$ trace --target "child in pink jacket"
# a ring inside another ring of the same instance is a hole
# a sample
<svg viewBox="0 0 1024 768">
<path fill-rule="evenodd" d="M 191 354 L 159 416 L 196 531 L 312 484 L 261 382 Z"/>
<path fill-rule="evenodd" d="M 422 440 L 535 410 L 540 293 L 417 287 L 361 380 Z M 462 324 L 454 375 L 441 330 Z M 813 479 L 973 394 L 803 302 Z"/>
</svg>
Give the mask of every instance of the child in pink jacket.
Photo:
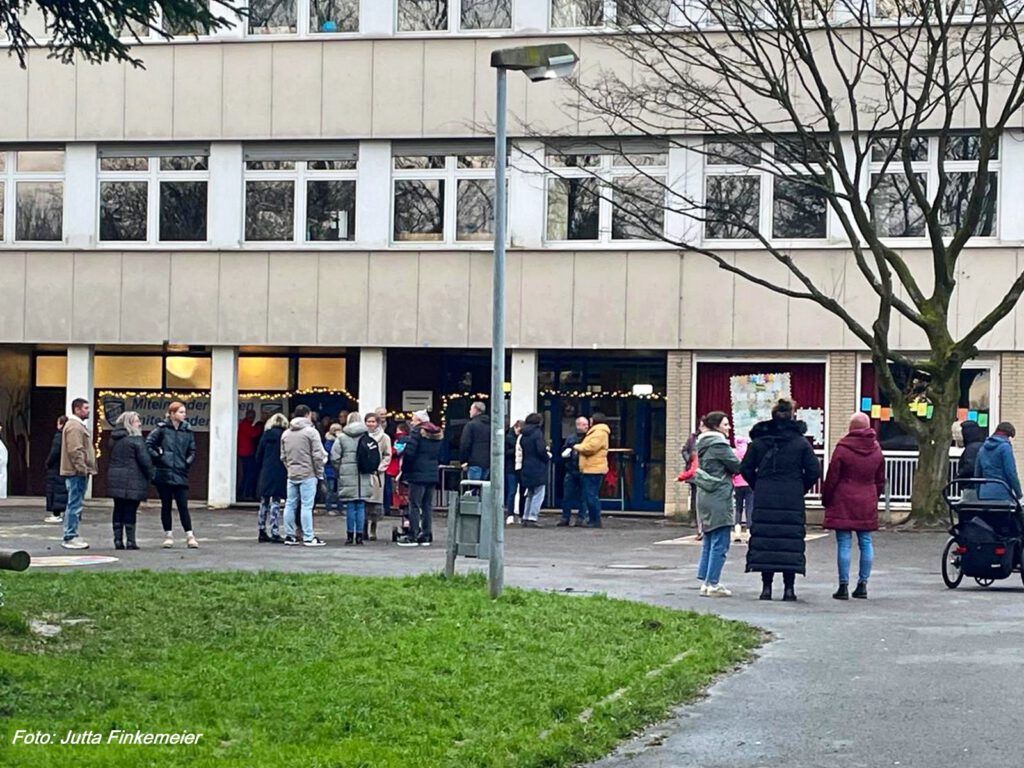
<svg viewBox="0 0 1024 768">
<path fill-rule="evenodd" d="M 753 491 L 740 473 L 733 477 L 734 491 L 735 517 L 734 541 L 742 541 L 742 535 L 747 532 L 751 524 L 751 516 L 753 504 Z M 735 437 L 735 452 L 738 458 L 742 461 L 747 452 L 750 442 L 748 438 L 742 437 Z"/>
</svg>

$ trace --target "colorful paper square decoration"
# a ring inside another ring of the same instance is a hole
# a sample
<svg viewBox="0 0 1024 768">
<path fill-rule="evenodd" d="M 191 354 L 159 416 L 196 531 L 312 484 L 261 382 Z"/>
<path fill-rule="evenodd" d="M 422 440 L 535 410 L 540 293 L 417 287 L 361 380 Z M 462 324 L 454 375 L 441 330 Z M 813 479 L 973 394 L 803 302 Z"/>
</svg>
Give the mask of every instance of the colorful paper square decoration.
<svg viewBox="0 0 1024 768">
<path fill-rule="evenodd" d="M 978 411 L 974 410 L 970 410 L 968 416 L 969 420 L 971 420 L 977 422 L 978 416 Z"/>
<path fill-rule="evenodd" d="M 979 413 L 978 418 L 978 423 L 979 427 L 983 428 L 987 428 L 989 424 L 989 414 L 985 413 Z"/>
<path fill-rule="evenodd" d="M 934 413 L 934 406 L 930 403 L 928 406 L 927 404 L 926 418 L 930 419 L 933 417 Z"/>
<path fill-rule="evenodd" d="M 873 404 L 871 408 L 871 418 L 876 420 L 881 417 L 881 405 L 877 404 Z"/>
<path fill-rule="evenodd" d="M 872 399 L 869 397 L 863 397 L 861 405 L 861 410 L 865 412 L 870 412 L 872 409 Z"/>
<path fill-rule="evenodd" d="M 964 408 L 960 408 L 958 411 L 958 421 L 963 421 L 967 420 L 968 409 Z"/>
<path fill-rule="evenodd" d="M 881 421 L 886 422 L 891 421 L 892 412 L 891 408 L 880 408 L 880 417 Z"/>
</svg>

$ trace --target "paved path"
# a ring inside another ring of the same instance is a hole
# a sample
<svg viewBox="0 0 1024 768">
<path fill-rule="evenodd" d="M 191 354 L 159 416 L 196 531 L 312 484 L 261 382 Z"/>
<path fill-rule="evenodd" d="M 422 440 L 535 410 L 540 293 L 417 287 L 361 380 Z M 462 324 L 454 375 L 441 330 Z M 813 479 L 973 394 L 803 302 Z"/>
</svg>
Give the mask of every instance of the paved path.
<svg viewBox="0 0 1024 768">
<path fill-rule="evenodd" d="M 598 764 L 599 768 L 840 768 L 898 766 L 905 768 L 998 768 L 1021 765 L 1024 739 L 1020 710 L 1024 702 L 1024 593 L 1018 576 L 985 591 L 967 583 L 954 593 L 945 589 L 938 572 L 943 536 L 936 534 L 881 534 L 876 545 L 878 562 L 869 601 L 832 601 L 834 544 L 825 537 L 808 543 L 811 579 L 798 581 L 798 604 L 761 603 L 756 576 L 741 573 L 743 546 L 734 546 L 724 580 L 737 591 L 731 600 L 699 599 L 693 575 L 700 548 L 692 543 L 672 542 L 690 530 L 652 521 L 611 520 L 602 531 L 573 529 L 507 530 L 507 582 L 523 587 L 603 593 L 686 609 L 716 612 L 765 627 L 776 636 L 756 662 L 713 687 L 709 696 L 632 741 Z M 333 545 L 313 550 L 254 544 L 252 512 L 196 513 L 201 550 L 159 550 L 155 512 L 144 512 L 140 552 L 117 553 L 119 561 L 99 568 L 318 570 L 366 575 L 390 575 L 439 570 L 444 560 L 443 547 L 403 549 L 379 541 L 363 548 L 341 547 L 342 518 L 317 518 L 318 532 Z M 42 525 L 40 509 L 0 508 L 0 547 L 26 548 L 36 557 L 62 554 L 57 527 Z M 108 510 L 90 509 L 82 532 L 94 545 L 89 554 L 114 555 L 107 541 Z M 460 570 L 482 567 L 464 560 Z"/>
</svg>

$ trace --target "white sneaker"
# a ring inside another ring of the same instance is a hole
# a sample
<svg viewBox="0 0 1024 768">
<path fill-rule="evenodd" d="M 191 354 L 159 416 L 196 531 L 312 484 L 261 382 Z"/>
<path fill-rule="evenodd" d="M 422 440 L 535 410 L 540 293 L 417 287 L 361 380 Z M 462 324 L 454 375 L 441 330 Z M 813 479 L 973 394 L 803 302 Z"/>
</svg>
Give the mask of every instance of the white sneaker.
<svg viewBox="0 0 1024 768">
<path fill-rule="evenodd" d="M 63 518 L 58 515 L 51 515 L 44 518 L 43 522 L 49 524 L 59 524 L 63 523 Z"/>
<path fill-rule="evenodd" d="M 507 526 L 510 526 L 515 524 L 515 519 L 514 515 L 508 515 L 505 522 Z"/>
<path fill-rule="evenodd" d="M 741 525 L 734 526 L 733 541 L 736 542 L 742 542 L 742 529 Z"/>
<path fill-rule="evenodd" d="M 62 542 L 61 546 L 66 549 L 77 550 L 89 549 L 89 544 L 79 537 L 76 537 L 72 539 Z"/>
<path fill-rule="evenodd" d="M 326 542 L 315 536 L 310 540 L 303 542 L 303 546 L 308 547 L 321 547 L 326 546 Z"/>
<path fill-rule="evenodd" d="M 716 598 L 723 597 L 732 597 L 732 592 L 721 584 L 708 587 L 705 594 L 708 597 Z"/>
<path fill-rule="evenodd" d="M 186 544 L 187 548 L 198 549 L 199 545 L 197 540 L 193 534 L 192 536 L 188 536 Z"/>
<path fill-rule="evenodd" d="M 709 587 L 706 582 L 701 582 L 700 586 L 699 591 L 700 596 L 706 596 Z"/>
<path fill-rule="evenodd" d="M 166 536 L 161 546 L 168 549 L 173 548 L 174 544 L 173 537 L 171 536 Z"/>
</svg>

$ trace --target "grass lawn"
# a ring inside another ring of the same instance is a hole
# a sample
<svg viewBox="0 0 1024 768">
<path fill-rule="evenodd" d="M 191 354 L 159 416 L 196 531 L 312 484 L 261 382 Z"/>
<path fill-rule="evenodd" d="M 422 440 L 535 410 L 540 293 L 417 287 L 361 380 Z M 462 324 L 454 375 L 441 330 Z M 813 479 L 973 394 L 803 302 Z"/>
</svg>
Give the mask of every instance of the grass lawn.
<svg viewBox="0 0 1024 768">
<path fill-rule="evenodd" d="M 509 590 L 499 602 L 489 600 L 482 577 L 375 579 L 327 575 L 225 573 L 82 572 L 9 574 L 2 579 L 8 607 L 0 610 L 0 766 L 81 766 L 356 767 L 417 766 L 567 766 L 607 754 L 618 741 L 700 691 L 716 675 L 747 659 L 762 637 L 755 628 L 717 618 L 610 599 Z M 112 729 L 203 733 L 195 746 L 59 746 L 68 730 L 107 733 Z M 11 745 L 17 728 L 54 734 L 50 746 Z M 63 630 L 48 640 L 28 631 L 25 621 L 44 618 Z"/>
</svg>

